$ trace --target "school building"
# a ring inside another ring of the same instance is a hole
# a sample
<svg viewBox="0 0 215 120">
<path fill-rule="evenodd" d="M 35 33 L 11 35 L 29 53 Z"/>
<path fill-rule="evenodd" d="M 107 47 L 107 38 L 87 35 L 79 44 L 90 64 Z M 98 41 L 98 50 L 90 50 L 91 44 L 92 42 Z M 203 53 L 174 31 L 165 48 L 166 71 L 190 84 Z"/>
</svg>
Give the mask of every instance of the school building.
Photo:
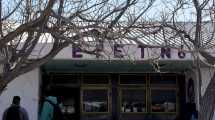
<svg viewBox="0 0 215 120">
<path fill-rule="evenodd" d="M 18 95 L 22 97 L 21 105 L 27 109 L 31 120 L 37 120 L 41 103 L 40 102 L 41 98 L 46 94 L 47 90 L 52 91 L 52 94 L 61 98 L 63 105 L 62 111 L 67 118 L 71 118 L 73 120 L 173 120 L 183 118 L 186 107 L 186 103 L 192 101 L 196 103 L 198 108 L 198 82 L 196 81 L 197 77 L 193 63 L 193 59 L 191 53 L 177 49 L 164 47 L 160 48 L 159 47 L 153 48 L 131 43 L 120 43 L 112 45 L 105 43 L 103 47 L 102 56 L 84 53 L 78 48 L 72 45 L 64 49 L 52 60 L 40 67 L 20 76 L 10 83 L 7 88 L 0 97 L 0 118 L 4 110 L 11 104 L 12 98 L 14 95 Z M 214 70 L 202 65 L 202 74 L 204 82 L 202 86 L 202 94 L 204 94 L 206 86 L 213 75 Z M 51 44 L 45 47 L 41 55 L 45 54 L 49 49 Z M 37 46 L 38 50 L 42 45 L 42 43 Z"/>
</svg>

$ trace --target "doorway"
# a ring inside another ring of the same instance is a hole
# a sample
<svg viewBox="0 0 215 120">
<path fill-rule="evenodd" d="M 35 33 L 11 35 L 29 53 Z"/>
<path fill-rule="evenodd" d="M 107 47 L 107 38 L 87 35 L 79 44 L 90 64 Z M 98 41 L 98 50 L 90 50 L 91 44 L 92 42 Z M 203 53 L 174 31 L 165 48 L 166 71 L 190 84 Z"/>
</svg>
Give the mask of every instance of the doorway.
<svg viewBox="0 0 215 120">
<path fill-rule="evenodd" d="M 50 92 L 51 90 L 52 95 L 57 97 L 59 100 L 61 104 L 62 102 L 62 106 L 61 106 L 63 114 L 64 114 L 65 118 L 69 119 L 80 120 L 80 88 L 63 87 L 51 87 Z"/>
<path fill-rule="evenodd" d="M 56 96 L 61 104 L 61 108 L 64 115 L 67 119 L 81 120 L 80 119 L 80 87 L 78 77 L 76 74 L 70 75 L 72 74 L 47 74 L 42 76 L 43 81 L 41 85 L 41 99 L 45 99 L 43 98 L 47 95 Z M 41 103 L 40 107 L 42 105 Z"/>
</svg>

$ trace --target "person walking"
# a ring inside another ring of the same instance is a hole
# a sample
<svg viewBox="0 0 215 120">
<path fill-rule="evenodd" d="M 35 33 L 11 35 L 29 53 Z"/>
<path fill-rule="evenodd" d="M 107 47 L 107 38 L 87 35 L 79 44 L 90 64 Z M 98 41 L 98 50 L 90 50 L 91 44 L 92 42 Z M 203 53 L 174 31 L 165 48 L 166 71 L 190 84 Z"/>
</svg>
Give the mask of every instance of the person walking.
<svg viewBox="0 0 215 120">
<path fill-rule="evenodd" d="M 61 110 L 62 105 L 61 104 L 57 98 L 58 97 L 53 96 L 49 96 L 45 98 L 42 108 L 39 120 L 65 120 L 65 119 Z"/>
<path fill-rule="evenodd" d="M 9 107 L 4 111 L 2 120 L 29 120 L 28 114 L 26 110 L 22 107 L 21 108 L 20 103 L 21 99 L 20 96 L 14 96 L 13 99 L 11 106 Z"/>
</svg>

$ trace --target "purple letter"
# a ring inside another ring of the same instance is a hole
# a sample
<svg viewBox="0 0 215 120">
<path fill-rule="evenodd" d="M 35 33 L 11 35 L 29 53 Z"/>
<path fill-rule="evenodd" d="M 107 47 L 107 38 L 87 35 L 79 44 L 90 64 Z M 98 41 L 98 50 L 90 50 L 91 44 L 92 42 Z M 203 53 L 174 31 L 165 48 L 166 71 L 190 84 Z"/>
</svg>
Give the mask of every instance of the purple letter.
<svg viewBox="0 0 215 120">
<path fill-rule="evenodd" d="M 81 49 L 78 47 L 74 45 L 72 48 L 72 57 L 75 58 L 82 58 L 82 54 L 78 54 L 78 52 L 81 52 Z"/>
<path fill-rule="evenodd" d="M 180 50 L 178 52 L 178 57 L 182 59 L 186 57 L 186 53 L 184 51 Z"/>
<path fill-rule="evenodd" d="M 171 58 L 171 49 L 169 48 L 161 48 L 161 57 L 164 58 L 165 56 L 164 55 L 168 56 L 167 57 L 167 58 Z"/>
<path fill-rule="evenodd" d="M 119 48 L 123 48 L 123 45 L 115 44 L 114 47 L 114 57 L 117 58 L 123 58 L 122 50 L 118 49 Z"/>
</svg>

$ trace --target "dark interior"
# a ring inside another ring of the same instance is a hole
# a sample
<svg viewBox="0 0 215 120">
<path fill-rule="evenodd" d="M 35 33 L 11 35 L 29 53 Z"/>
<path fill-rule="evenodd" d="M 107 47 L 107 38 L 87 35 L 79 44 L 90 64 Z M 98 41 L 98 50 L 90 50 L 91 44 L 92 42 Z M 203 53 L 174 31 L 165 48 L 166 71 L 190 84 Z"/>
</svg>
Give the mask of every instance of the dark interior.
<svg viewBox="0 0 215 120">
<path fill-rule="evenodd" d="M 51 91 L 52 95 L 57 96 L 62 102 L 64 107 L 62 111 L 67 119 L 76 120 L 117 120 L 121 119 L 128 120 L 168 120 L 183 119 L 183 106 L 185 103 L 185 92 L 183 87 L 184 85 L 184 75 L 175 73 L 134 73 L 130 74 L 126 73 L 85 73 L 47 73 L 43 73 L 43 77 L 44 81 L 41 85 L 41 99 L 46 93 L 47 89 Z"/>
</svg>

